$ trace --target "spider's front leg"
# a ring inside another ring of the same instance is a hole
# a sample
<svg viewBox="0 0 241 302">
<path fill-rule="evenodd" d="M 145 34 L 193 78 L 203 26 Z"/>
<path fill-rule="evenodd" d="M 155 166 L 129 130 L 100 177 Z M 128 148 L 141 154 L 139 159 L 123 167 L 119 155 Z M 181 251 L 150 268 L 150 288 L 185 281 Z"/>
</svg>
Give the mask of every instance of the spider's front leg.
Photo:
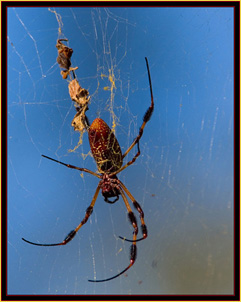
<svg viewBox="0 0 241 302">
<path fill-rule="evenodd" d="M 123 155 L 122 159 L 124 159 L 124 158 L 131 150 L 140 140 L 143 134 L 144 129 L 146 124 L 151 118 L 154 108 L 154 101 L 152 87 L 151 78 L 148 61 L 146 57 L 145 57 L 148 74 L 149 84 L 150 88 L 151 100 L 151 104 L 147 110 L 143 118 L 143 122 L 139 130 L 139 134 L 138 135 L 135 139 L 131 145 Z"/>
</svg>

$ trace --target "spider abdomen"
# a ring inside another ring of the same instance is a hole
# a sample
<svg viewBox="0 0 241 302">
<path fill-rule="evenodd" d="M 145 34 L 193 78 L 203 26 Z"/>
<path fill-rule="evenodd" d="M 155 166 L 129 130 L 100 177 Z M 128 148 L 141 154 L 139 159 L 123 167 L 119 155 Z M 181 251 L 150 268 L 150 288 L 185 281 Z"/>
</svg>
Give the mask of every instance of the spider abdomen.
<svg viewBox="0 0 241 302">
<path fill-rule="evenodd" d="M 98 169 L 100 173 L 104 173 L 109 172 L 109 173 L 114 172 L 121 168 L 123 161 L 122 156 L 122 152 L 119 144 L 114 134 L 107 124 L 100 118 L 96 118 L 91 125 L 88 131 L 89 140 L 91 151 L 96 162 Z"/>
</svg>

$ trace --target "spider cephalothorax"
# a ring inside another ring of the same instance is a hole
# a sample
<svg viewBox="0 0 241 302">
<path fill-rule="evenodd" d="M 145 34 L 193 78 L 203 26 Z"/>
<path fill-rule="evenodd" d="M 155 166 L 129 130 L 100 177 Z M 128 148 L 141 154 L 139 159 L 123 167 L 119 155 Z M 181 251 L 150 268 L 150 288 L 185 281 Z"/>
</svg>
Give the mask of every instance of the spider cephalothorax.
<svg viewBox="0 0 241 302">
<path fill-rule="evenodd" d="M 35 243 L 22 238 L 24 241 L 34 245 L 43 246 L 53 246 L 64 245 L 71 241 L 82 226 L 85 224 L 92 213 L 97 197 L 101 189 L 105 201 L 109 203 L 114 203 L 119 199 L 119 195 L 121 195 L 125 204 L 128 213 L 128 217 L 134 229 L 132 240 L 127 239 L 120 236 L 119 237 L 132 243 L 130 251 L 130 263 L 124 270 L 110 278 L 98 280 L 87 280 L 91 282 L 102 282 L 112 280 L 126 272 L 135 262 L 137 253 L 137 249 L 136 242 L 145 239 L 147 236 L 147 228 L 144 219 L 144 213 L 141 207 L 123 183 L 117 178 L 117 174 L 119 173 L 132 164 L 133 164 L 140 154 L 139 142 L 142 136 L 145 125 L 150 119 L 154 108 L 154 104 L 150 73 L 147 58 L 145 58 L 147 67 L 151 97 L 151 104 L 147 110 L 143 118 L 143 122 L 139 130 L 139 133 L 133 142 L 123 155 L 118 142 L 114 134 L 105 122 L 101 118 L 96 118 L 88 129 L 89 140 L 91 151 L 96 162 L 99 173 L 94 172 L 85 168 L 81 168 L 61 162 L 44 155 L 42 156 L 70 168 L 89 173 L 100 179 L 90 205 L 86 210 L 85 216 L 77 227 L 68 234 L 62 242 L 51 244 L 45 244 Z M 130 198 L 134 207 L 139 213 L 141 223 L 142 237 L 137 239 L 138 230 L 137 221 L 128 201 L 126 195 Z M 123 160 L 136 144 L 137 146 L 137 152 L 133 158 L 125 164 L 123 166 Z M 112 202 L 109 198 L 115 198 Z M 60 51 L 62 46 L 60 44 Z"/>
<path fill-rule="evenodd" d="M 119 199 L 119 195 L 121 195 L 119 187 L 119 183 L 118 179 L 116 175 L 110 177 L 108 174 L 103 174 L 102 176 L 102 180 L 100 181 L 102 192 L 104 199 L 107 203 L 114 203 Z M 108 199 L 114 197 L 116 197 L 113 201 Z"/>
</svg>

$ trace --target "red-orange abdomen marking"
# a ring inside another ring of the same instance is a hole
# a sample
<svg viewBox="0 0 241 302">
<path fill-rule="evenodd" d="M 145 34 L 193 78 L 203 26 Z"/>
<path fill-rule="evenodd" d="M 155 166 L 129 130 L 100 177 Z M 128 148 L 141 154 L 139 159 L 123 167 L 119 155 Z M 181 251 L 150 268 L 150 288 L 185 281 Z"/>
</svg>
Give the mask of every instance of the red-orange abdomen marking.
<svg viewBox="0 0 241 302">
<path fill-rule="evenodd" d="M 96 118 L 91 125 L 88 132 L 90 147 L 100 173 L 104 173 L 109 172 L 109 173 L 114 172 L 121 168 L 123 160 L 122 159 L 122 154 L 120 146 L 114 134 L 106 123 L 100 118 Z"/>
</svg>

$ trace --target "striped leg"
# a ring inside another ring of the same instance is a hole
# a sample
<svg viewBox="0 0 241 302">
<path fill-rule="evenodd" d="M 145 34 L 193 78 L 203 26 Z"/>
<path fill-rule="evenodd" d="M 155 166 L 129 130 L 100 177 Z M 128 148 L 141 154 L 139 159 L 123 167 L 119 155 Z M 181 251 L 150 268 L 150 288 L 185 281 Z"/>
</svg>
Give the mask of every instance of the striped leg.
<svg viewBox="0 0 241 302">
<path fill-rule="evenodd" d="M 141 207 L 138 202 L 137 202 L 129 191 L 123 183 L 119 180 L 119 182 L 121 186 L 124 190 L 125 192 L 131 200 L 134 206 L 139 213 L 140 215 L 141 224 L 142 232 L 143 237 L 139 239 L 136 240 L 136 242 L 147 238 L 147 228 L 144 219 L 144 213 Z M 122 239 L 123 239 L 129 242 L 133 242 L 133 240 L 126 239 L 120 236 L 118 237 Z"/>
<path fill-rule="evenodd" d="M 85 168 L 81 168 L 68 164 L 62 162 L 55 159 L 49 157 L 45 155 L 42 155 L 42 157 L 43 157 L 58 163 L 72 169 L 75 169 L 81 171 L 86 172 L 95 176 L 99 178 L 101 178 L 101 175 L 98 174 L 90 170 Z"/>
<path fill-rule="evenodd" d="M 118 170 L 117 171 L 112 173 L 109 175 L 110 177 L 119 173 L 129 166 L 133 164 L 139 156 L 140 154 L 139 142 L 138 140 L 137 146 L 138 150 L 136 154 L 133 158 L 133 159 L 128 162 Z"/>
<path fill-rule="evenodd" d="M 146 123 L 150 120 L 152 113 L 154 109 L 154 102 L 152 89 L 151 78 L 150 73 L 149 66 L 147 58 L 145 58 L 147 67 L 149 82 L 151 98 L 151 104 L 149 108 L 147 110 L 143 118 L 143 122 L 139 130 L 139 134 L 138 135 L 131 145 L 123 155 L 123 158 L 129 153 L 134 146 L 138 143 L 142 136 Z"/>
<path fill-rule="evenodd" d="M 133 212 L 132 211 L 127 199 L 121 187 L 119 186 L 118 188 L 126 206 L 128 212 L 128 216 L 133 227 L 134 228 L 132 244 L 130 250 L 130 263 L 124 270 L 112 277 L 106 279 L 96 280 L 89 280 L 87 281 L 94 282 L 103 282 L 112 280 L 118 277 L 124 273 L 131 267 L 134 265 L 136 258 L 137 254 L 136 239 L 138 232 L 138 228 L 136 219 Z"/>
<path fill-rule="evenodd" d="M 100 190 L 100 183 L 99 183 L 91 203 L 89 207 L 87 208 L 86 213 L 84 218 L 78 226 L 73 230 L 69 233 L 63 241 L 59 243 L 47 244 L 35 243 L 22 238 L 22 240 L 30 244 L 40 246 L 54 246 L 65 245 L 72 240 L 81 227 L 87 222 L 89 218 L 93 211 L 93 208 L 95 204 L 98 194 Z"/>
</svg>

